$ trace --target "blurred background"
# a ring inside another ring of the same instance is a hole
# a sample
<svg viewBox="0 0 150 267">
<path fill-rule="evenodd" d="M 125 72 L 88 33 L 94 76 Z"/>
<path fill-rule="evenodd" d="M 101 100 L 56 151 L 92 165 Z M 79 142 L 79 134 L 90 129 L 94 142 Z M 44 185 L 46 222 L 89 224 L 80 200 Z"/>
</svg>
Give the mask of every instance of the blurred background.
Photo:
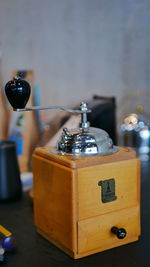
<svg viewBox="0 0 150 267">
<path fill-rule="evenodd" d="M 10 73 L 16 69 L 33 69 L 35 72 L 35 77 L 36 83 L 41 87 L 41 103 L 46 105 L 55 103 L 66 105 L 75 103 L 94 94 L 109 95 L 116 96 L 118 104 L 121 99 L 126 95 L 136 90 L 149 91 L 150 73 L 150 29 L 149 25 L 150 17 L 150 2 L 147 0 L 113 0 L 52 0 L 0 0 L 0 51 L 2 58 L 2 63 L 1 65 L 4 84 L 10 77 Z"/>
<path fill-rule="evenodd" d="M 149 153 L 150 142 L 149 139 L 149 131 L 150 113 L 149 109 L 150 99 L 150 91 L 149 87 L 150 81 L 150 1 L 146 0 L 113 0 L 42 0 L 0 0 L 0 65 L 1 83 L 3 88 L 6 82 L 11 79 L 14 71 L 25 70 L 32 70 L 34 74 L 33 82 L 36 87 L 36 101 L 30 102 L 45 105 L 62 105 L 75 107 L 83 100 L 93 99 L 94 94 L 108 100 L 112 99 L 114 107 L 113 112 L 113 118 L 108 117 L 106 130 L 109 124 L 113 119 L 113 125 L 111 125 L 110 133 L 116 131 L 116 136 L 112 140 L 117 144 L 137 147 L 142 142 L 138 140 L 144 137 L 142 145 L 148 147 L 141 152 Z M 58 122 L 59 127 L 54 127 L 57 121 L 55 115 L 57 111 L 49 111 L 44 113 L 40 113 L 38 121 L 39 133 L 41 130 L 41 122 L 44 129 L 44 139 L 49 129 L 49 122 L 53 122 L 51 129 L 52 133 L 49 134 L 44 144 L 50 139 L 62 124 Z M 9 135 L 12 136 L 12 122 L 10 128 L 10 123 L 15 119 L 11 117 L 9 124 Z M 102 123 L 93 126 L 104 128 Z M 103 117 L 105 122 L 107 117 L 104 113 Z M 147 131 L 140 135 L 141 130 Z M 100 111 L 98 116 L 102 116 Z M 33 121 L 29 123 L 33 126 Z"/>
</svg>

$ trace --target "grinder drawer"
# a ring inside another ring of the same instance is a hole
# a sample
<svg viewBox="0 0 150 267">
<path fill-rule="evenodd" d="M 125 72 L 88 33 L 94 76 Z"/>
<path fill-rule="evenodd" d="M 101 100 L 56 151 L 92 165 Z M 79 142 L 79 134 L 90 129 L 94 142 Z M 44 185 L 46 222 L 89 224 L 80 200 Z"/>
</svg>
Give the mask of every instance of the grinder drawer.
<svg viewBox="0 0 150 267">
<path fill-rule="evenodd" d="M 137 240 L 140 233 L 140 214 L 139 205 L 134 207 L 107 214 L 99 216 L 78 222 L 78 253 L 80 254 L 94 250 L 102 251 L 110 248 L 128 243 Z M 123 228 L 126 230 L 126 235 L 123 239 L 119 239 L 116 234 L 111 232 L 112 227 L 117 227 L 118 229 Z"/>
<path fill-rule="evenodd" d="M 105 164 L 98 165 L 93 167 L 82 168 L 78 169 L 78 212 L 79 220 L 81 220 L 107 213 L 111 212 L 125 208 L 130 208 L 131 206 L 135 206 L 139 203 L 140 185 L 139 179 L 140 177 L 140 163 L 138 158 L 133 159 Z"/>
</svg>

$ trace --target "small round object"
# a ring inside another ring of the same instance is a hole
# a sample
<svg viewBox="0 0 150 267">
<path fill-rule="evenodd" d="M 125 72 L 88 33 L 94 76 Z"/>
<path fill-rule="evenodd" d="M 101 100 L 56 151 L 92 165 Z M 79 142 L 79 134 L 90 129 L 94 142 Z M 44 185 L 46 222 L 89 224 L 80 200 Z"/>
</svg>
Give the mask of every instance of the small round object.
<svg viewBox="0 0 150 267">
<path fill-rule="evenodd" d="M 10 237 L 6 237 L 2 242 L 2 247 L 6 250 L 10 250 L 14 249 L 15 245 L 14 247 L 14 237 L 12 236 L 8 236 Z"/>
<path fill-rule="evenodd" d="M 126 234 L 126 230 L 124 228 L 120 228 L 118 231 L 117 235 L 118 239 L 122 239 L 125 238 Z"/>
<path fill-rule="evenodd" d="M 30 93 L 31 89 L 29 83 L 25 80 L 23 80 L 19 78 L 14 78 L 14 79 L 8 82 L 5 86 L 5 92 L 8 99 L 11 105 L 14 109 L 20 109 L 25 108 L 26 105 L 30 96 Z"/>
<path fill-rule="evenodd" d="M 118 239 L 122 239 L 126 237 L 127 233 L 125 229 L 124 228 L 112 227 L 111 230 L 112 233 L 116 235 Z"/>
</svg>

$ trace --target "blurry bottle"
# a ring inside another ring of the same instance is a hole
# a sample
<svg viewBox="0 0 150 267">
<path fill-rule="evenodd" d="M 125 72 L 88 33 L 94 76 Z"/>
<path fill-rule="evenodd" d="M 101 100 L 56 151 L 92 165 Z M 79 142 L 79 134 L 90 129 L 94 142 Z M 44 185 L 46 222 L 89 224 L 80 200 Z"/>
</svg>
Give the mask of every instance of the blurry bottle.
<svg viewBox="0 0 150 267">
<path fill-rule="evenodd" d="M 123 122 L 120 126 L 120 145 L 130 147 L 132 147 L 136 149 L 139 156 L 140 156 L 141 160 L 147 161 L 149 159 L 150 149 L 150 127 L 148 123 L 142 117 L 142 115 L 140 118 L 140 115 L 136 113 L 132 113 L 125 117 Z"/>
<path fill-rule="evenodd" d="M 0 54 L 0 140 L 6 140 L 8 136 L 8 131 L 9 117 L 9 113 L 6 102 L 6 99 L 4 95 L 3 89 L 3 85 L 2 80 L 3 80 L 2 73 L 2 57 Z"/>
<path fill-rule="evenodd" d="M 0 140 L 6 140 L 8 136 L 8 130 L 9 116 L 9 112 L 7 108 L 5 99 L 2 87 L 0 85 Z"/>
</svg>

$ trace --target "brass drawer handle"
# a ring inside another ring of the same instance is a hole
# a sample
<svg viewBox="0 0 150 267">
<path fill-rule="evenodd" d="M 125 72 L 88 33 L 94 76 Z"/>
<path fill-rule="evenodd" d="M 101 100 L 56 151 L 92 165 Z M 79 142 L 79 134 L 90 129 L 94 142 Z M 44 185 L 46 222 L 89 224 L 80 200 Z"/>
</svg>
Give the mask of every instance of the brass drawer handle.
<svg viewBox="0 0 150 267">
<path fill-rule="evenodd" d="M 111 232 L 116 235 L 118 239 L 122 239 L 126 237 L 127 233 L 125 229 L 123 228 L 119 228 L 114 226 L 114 227 L 111 228 Z"/>
</svg>

